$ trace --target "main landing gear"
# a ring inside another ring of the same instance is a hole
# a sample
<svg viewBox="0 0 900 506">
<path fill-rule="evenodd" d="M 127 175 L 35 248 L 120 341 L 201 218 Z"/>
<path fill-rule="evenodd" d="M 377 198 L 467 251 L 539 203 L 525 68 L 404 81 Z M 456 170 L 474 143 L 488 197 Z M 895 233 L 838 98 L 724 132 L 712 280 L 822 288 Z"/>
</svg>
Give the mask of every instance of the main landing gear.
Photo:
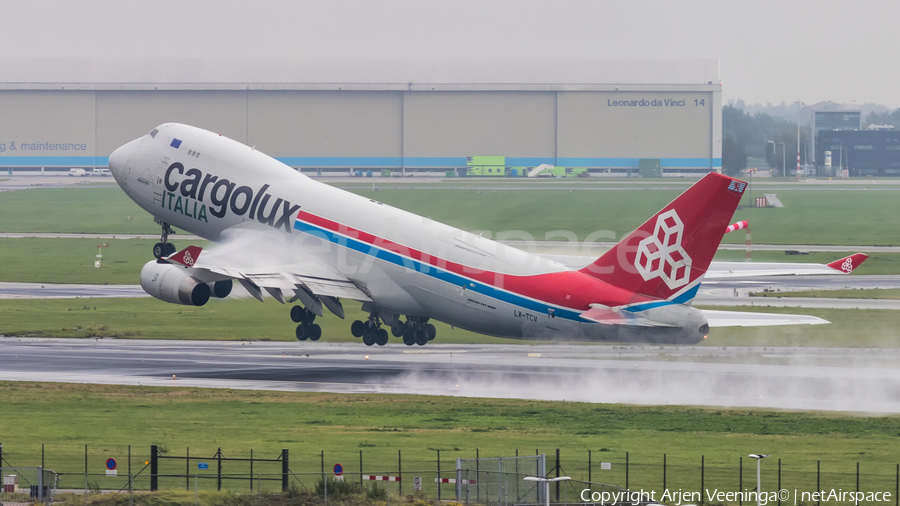
<svg viewBox="0 0 900 506">
<path fill-rule="evenodd" d="M 175 234 L 175 232 L 168 223 L 157 220 L 155 221 L 162 226 L 161 241 L 155 244 L 153 248 L 153 256 L 158 259 L 169 256 L 177 251 L 177 249 L 174 244 L 168 242 L 168 234 Z"/>
<path fill-rule="evenodd" d="M 290 313 L 292 321 L 299 324 L 296 329 L 296 336 L 298 340 L 303 341 L 308 339 L 312 341 L 317 341 L 321 336 L 322 331 L 319 325 L 314 323 L 316 315 L 307 309 L 301 306 L 293 306 Z"/>
<path fill-rule="evenodd" d="M 363 341 L 366 346 L 370 346 L 377 344 L 380 346 L 387 344 L 389 336 L 386 330 L 381 327 L 381 322 L 376 312 L 372 312 L 366 322 L 358 321 L 354 321 L 351 325 L 351 334 L 357 338 L 362 337 Z"/>
<path fill-rule="evenodd" d="M 403 322 L 396 318 L 390 330 L 394 337 L 402 337 L 403 342 L 408 346 L 418 345 L 423 346 L 429 341 L 433 340 L 436 335 L 436 328 L 428 322 L 428 318 L 418 317 L 407 317 L 407 321 Z M 371 346 L 375 344 L 383 347 L 388 341 L 388 332 L 382 328 L 382 324 L 377 314 L 373 311 L 366 322 L 357 320 L 352 323 L 351 332 L 354 337 L 362 337 L 364 344 Z"/>
</svg>

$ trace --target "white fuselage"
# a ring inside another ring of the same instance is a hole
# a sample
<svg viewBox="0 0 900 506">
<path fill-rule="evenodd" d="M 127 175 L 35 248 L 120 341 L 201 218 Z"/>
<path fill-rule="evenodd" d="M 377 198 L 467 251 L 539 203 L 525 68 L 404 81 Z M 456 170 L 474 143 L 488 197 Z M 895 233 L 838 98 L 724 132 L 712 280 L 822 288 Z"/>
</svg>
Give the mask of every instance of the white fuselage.
<svg viewBox="0 0 900 506">
<path fill-rule="evenodd" d="M 697 324 L 692 318 L 679 328 L 634 329 L 585 321 L 578 316 L 593 303 L 615 306 L 628 302 L 629 294 L 561 264 L 313 180 L 270 157 L 236 141 L 187 125 L 167 124 L 121 148 L 116 154 L 122 160 L 113 171 L 118 183 L 136 203 L 160 220 L 213 241 L 221 241 L 232 231 L 244 229 L 266 230 L 285 244 L 284 262 L 289 265 L 295 256 L 312 257 L 347 277 L 374 301 L 370 305 L 389 321 L 399 315 L 433 318 L 455 326 L 490 335 L 521 338 L 553 338 L 626 341 L 639 332 L 641 341 L 667 341 L 696 342 L 700 337 L 692 329 L 682 340 L 674 336 Z"/>
</svg>

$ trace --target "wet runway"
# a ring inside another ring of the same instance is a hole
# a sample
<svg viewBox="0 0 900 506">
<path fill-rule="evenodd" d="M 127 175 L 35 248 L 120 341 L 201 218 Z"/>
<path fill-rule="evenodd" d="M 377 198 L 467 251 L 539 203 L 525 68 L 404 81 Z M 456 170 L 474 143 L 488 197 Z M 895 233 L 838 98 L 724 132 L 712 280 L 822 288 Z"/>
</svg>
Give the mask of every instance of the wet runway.
<svg viewBox="0 0 900 506">
<path fill-rule="evenodd" d="M 369 347 L 356 343 L 310 343 L 153 341 L 149 340 L 0 338 L 0 380 L 49 381 L 83 383 L 351 393 L 394 393 L 650 404 L 762 407 L 882 413 L 900 413 L 900 376 L 894 372 L 900 363 L 900 350 L 886 349 L 686 347 L 662 346 L 525 345 L 434 345 L 411 348 L 396 343 L 383 347 Z"/>
</svg>

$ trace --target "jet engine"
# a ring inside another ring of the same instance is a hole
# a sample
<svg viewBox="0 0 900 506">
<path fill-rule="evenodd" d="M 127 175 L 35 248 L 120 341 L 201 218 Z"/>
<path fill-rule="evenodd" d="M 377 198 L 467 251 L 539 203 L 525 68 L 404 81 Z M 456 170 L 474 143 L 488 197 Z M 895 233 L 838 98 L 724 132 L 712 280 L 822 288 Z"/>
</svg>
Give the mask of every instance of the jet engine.
<svg viewBox="0 0 900 506">
<path fill-rule="evenodd" d="M 141 269 L 140 282 L 143 289 L 149 294 L 158 299 L 171 303 L 194 306 L 202 306 L 209 300 L 211 293 L 210 285 L 190 275 L 185 268 L 167 263 L 162 263 L 152 260 Z"/>
<path fill-rule="evenodd" d="M 208 283 L 207 283 L 211 291 L 210 297 L 223 298 L 228 296 L 231 292 L 233 287 L 233 281 L 230 279 Z"/>
</svg>

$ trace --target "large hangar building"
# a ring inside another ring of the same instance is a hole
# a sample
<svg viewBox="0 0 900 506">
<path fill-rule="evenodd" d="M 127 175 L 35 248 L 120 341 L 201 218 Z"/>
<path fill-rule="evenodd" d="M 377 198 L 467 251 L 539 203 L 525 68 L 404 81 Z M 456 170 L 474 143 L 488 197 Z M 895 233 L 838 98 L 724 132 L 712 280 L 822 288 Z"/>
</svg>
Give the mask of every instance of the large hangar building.
<svg viewBox="0 0 900 506">
<path fill-rule="evenodd" d="M 117 147 L 165 122 L 181 122 L 212 130 L 249 145 L 307 173 L 390 170 L 394 173 L 455 170 L 462 176 L 474 157 L 501 159 L 507 170 L 548 165 L 570 168 L 587 168 L 590 173 L 634 173 L 644 162 L 656 163 L 666 173 L 701 173 L 721 170 L 721 87 L 716 60 L 658 61 L 446 61 L 432 62 L 386 61 L 293 62 L 277 60 L 217 61 L 187 59 L 104 61 L 72 60 L 0 60 L 6 78 L 0 85 L 0 167 L 27 169 L 107 166 L 109 154 Z"/>
</svg>

